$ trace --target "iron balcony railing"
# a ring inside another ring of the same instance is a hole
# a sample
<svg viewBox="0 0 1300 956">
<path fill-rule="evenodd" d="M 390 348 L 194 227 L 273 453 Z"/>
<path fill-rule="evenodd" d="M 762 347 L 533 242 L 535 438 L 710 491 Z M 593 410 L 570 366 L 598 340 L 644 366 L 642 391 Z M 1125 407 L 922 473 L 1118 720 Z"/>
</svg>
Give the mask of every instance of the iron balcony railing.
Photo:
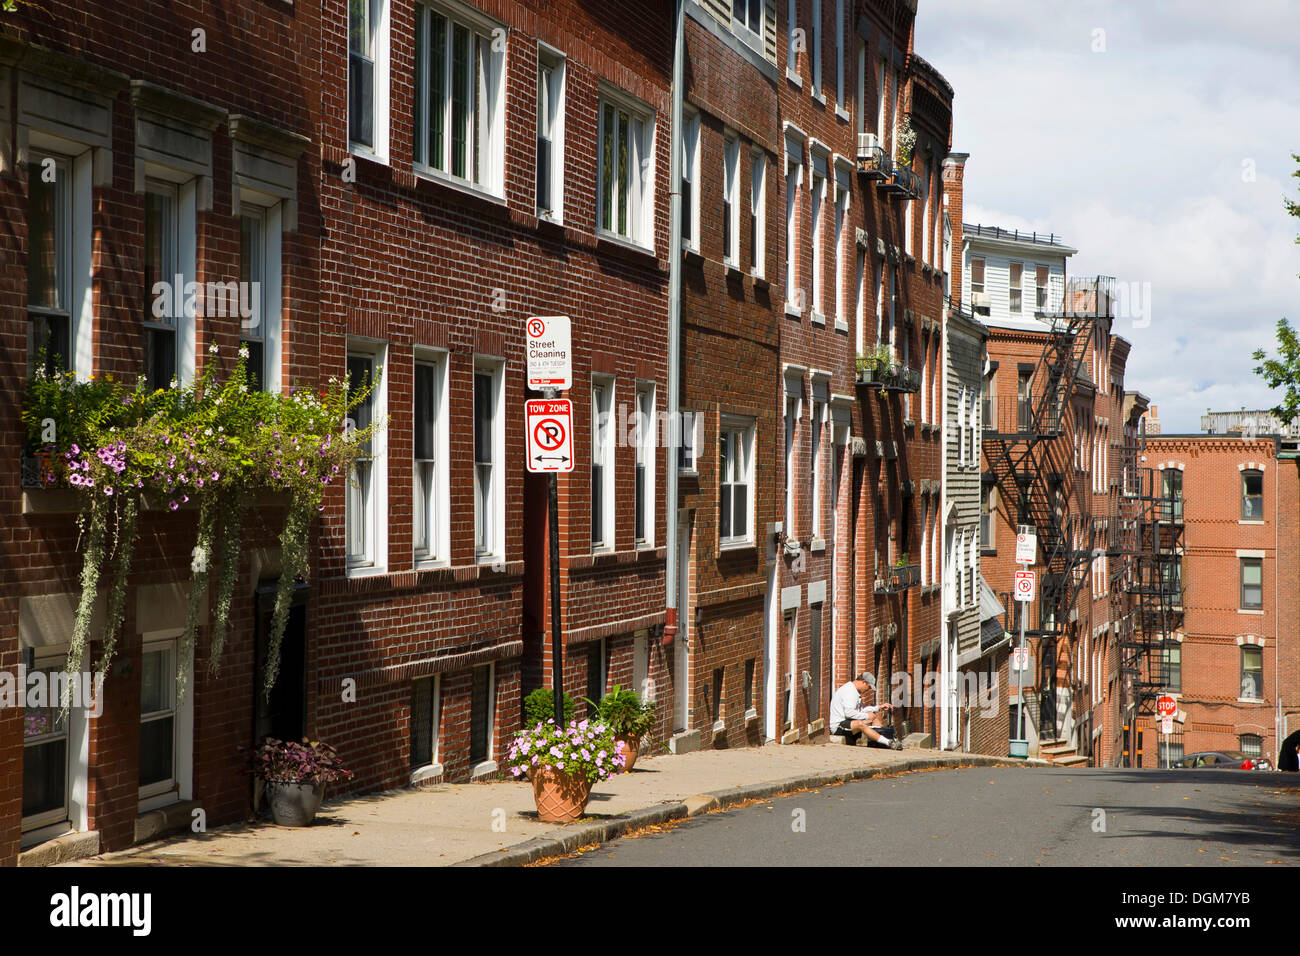
<svg viewBox="0 0 1300 956">
<path fill-rule="evenodd" d="M 916 564 L 892 565 L 885 570 L 882 577 L 878 578 L 875 584 L 875 594 L 888 594 L 899 593 L 918 586 L 920 582 L 920 566 Z"/>
</svg>

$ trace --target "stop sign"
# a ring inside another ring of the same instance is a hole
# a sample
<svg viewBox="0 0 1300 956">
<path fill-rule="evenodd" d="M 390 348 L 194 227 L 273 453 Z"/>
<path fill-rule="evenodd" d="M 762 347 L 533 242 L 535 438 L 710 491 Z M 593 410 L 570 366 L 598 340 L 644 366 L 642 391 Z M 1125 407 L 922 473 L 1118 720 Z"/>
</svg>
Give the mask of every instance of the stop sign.
<svg viewBox="0 0 1300 956">
<path fill-rule="evenodd" d="M 1163 718 L 1167 717 L 1172 718 L 1177 710 L 1177 703 L 1174 697 L 1167 695 L 1161 695 L 1157 700 L 1156 704 L 1157 714 Z"/>
</svg>

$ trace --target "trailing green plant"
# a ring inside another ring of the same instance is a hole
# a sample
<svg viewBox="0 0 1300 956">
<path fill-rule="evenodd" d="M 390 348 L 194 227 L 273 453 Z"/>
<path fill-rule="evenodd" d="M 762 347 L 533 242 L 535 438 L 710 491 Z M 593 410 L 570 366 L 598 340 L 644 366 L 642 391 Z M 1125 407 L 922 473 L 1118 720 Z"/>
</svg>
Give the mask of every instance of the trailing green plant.
<svg viewBox="0 0 1300 956">
<path fill-rule="evenodd" d="M 909 566 L 909 555 L 907 552 L 903 552 L 898 558 L 895 564 L 896 567 L 901 568 Z"/>
<path fill-rule="evenodd" d="M 534 727 L 554 718 L 554 688 L 537 688 L 526 696 L 523 703 L 523 726 Z M 573 699 L 566 691 L 563 695 L 563 719 L 566 724 L 572 719 L 576 705 Z"/>
<path fill-rule="evenodd" d="M 594 707 L 597 719 L 611 729 L 616 737 L 637 741 L 653 727 L 656 711 L 654 702 L 647 700 L 631 689 L 623 689 L 620 685 L 616 685 L 596 704 L 585 698 L 588 705 Z"/>
<path fill-rule="evenodd" d="M 910 120 L 910 114 L 905 114 L 898 129 L 896 150 L 898 162 L 905 165 L 910 164 L 913 152 L 915 148 L 917 137 Z"/>
<path fill-rule="evenodd" d="M 296 386 L 284 393 L 257 391 L 247 369 L 245 347 L 227 377 L 219 378 L 220 352 L 213 344 L 201 374 L 191 383 L 149 390 L 142 375 L 132 385 L 107 376 L 78 379 L 71 373 L 48 374 L 42 361 L 29 380 L 22 415 L 28 452 L 42 456 L 41 482 L 70 487 L 80 493 L 81 590 L 68 657 L 68 670 L 79 674 L 90 638 L 90 623 L 102 577 L 111 574 L 100 671 L 108 673 L 122 620 L 141 507 L 176 511 L 193 500 L 199 512 L 178 674 L 179 692 L 184 695 L 204 592 L 215 578 L 209 665 L 213 674 L 219 670 L 237 576 L 243 520 L 250 505 L 269 492 L 288 493 L 289 503 L 281 533 L 282 569 L 272 621 L 264 692 L 269 696 L 278 672 L 279 649 L 296 581 L 308 577 L 311 531 L 327 487 L 348 477 L 350 467 L 380 425 L 353 428 L 347 413 L 365 399 L 375 382 L 349 383 L 334 376 L 320 392 Z"/>
</svg>

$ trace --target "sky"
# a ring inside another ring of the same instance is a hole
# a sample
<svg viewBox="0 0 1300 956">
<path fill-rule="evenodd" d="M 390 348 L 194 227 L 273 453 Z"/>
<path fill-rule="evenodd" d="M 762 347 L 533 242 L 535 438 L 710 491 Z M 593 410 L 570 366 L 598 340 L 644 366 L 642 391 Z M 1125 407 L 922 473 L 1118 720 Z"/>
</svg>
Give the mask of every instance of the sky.
<svg viewBox="0 0 1300 956">
<path fill-rule="evenodd" d="M 1112 275 L 1131 290 L 1132 313 L 1116 320 L 1114 332 L 1133 342 L 1124 387 L 1144 393 L 1158 408 L 1163 432 L 1198 432 L 1204 411 L 1272 407 L 1282 400 L 1254 372 L 1254 349 L 1274 350 L 1277 319 L 1300 320 L 1300 220 L 1285 214 L 1283 198 L 1300 199 L 1294 153 L 1300 153 L 1300 2 L 1292 0 L 978 0 L 919 0 L 914 48 L 955 87 L 953 151 L 970 153 L 965 175 L 964 218 L 970 222 L 1055 233 L 1080 251 L 1066 262 L 1069 275 Z"/>
</svg>

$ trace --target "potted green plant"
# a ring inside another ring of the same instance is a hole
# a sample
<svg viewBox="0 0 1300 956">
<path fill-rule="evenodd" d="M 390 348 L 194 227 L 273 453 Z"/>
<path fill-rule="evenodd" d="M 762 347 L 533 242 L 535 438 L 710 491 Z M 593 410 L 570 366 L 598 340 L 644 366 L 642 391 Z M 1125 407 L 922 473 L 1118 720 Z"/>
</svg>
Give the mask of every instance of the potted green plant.
<svg viewBox="0 0 1300 956">
<path fill-rule="evenodd" d="M 327 784 L 349 779 L 353 774 L 344 768 L 334 748 L 323 742 L 304 739 L 302 743 L 267 737 L 254 754 L 253 775 L 262 781 L 269 792 L 272 815 L 277 826 L 302 827 L 310 825 L 322 802 Z"/>
<path fill-rule="evenodd" d="M 532 782 L 539 821 L 551 823 L 567 823 L 577 820 L 584 812 L 593 784 L 622 772 L 625 764 L 624 745 L 615 738 L 613 731 L 602 723 L 586 720 L 561 726 L 552 719 L 517 733 L 507 753 L 506 762 L 513 777 L 518 779 L 526 775 Z"/>
<path fill-rule="evenodd" d="M 626 756 L 625 771 L 631 771 L 639 753 L 641 739 L 653 725 L 656 713 L 655 704 L 630 689 L 625 689 L 616 684 L 595 706 L 598 719 L 613 731 L 616 739 L 624 743 Z M 589 707 L 593 703 L 588 700 Z"/>
<path fill-rule="evenodd" d="M 554 692 L 552 688 L 543 687 L 533 691 L 525 697 L 523 704 L 523 727 L 531 727 L 554 718 Z M 566 723 L 574 717 L 575 701 L 566 691 L 563 695 L 563 718 Z"/>
</svg>

